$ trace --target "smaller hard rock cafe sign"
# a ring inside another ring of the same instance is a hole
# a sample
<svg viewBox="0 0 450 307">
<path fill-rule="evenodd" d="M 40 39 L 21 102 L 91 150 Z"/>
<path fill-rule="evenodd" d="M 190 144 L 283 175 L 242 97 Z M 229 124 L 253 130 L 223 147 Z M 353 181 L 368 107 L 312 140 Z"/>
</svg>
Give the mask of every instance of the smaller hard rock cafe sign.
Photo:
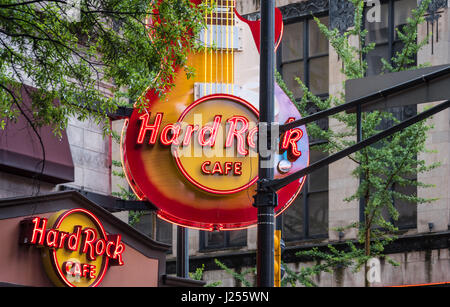
<svg viewBox="0 0 450 307">
<path fill-rule="evenodd" d="M 50 219 L 38 217 L 31 217 L 20 221 L 20 233 L 19 244 L 34 246 L 41 248 L 44 267 L 49 277 L 56 286 L 81 287 L 97 287 L 104 277 L 109 265 L 124 265 L 123 254 L 125 246 L 121 241 L 121 234 L 108 235 L 97 217 L 88 210 L 78 208 L 69 210 L 63 210 L 53 215 Z"/>
</svg>

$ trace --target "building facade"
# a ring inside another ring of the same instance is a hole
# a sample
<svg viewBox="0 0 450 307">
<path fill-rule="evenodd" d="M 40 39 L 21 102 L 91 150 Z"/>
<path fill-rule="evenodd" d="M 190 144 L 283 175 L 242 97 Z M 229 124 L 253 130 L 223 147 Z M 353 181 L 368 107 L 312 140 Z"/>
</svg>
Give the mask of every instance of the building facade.
<svg viewBox="0 0 450 307">
<path fill-rule="evenodd" d="M 414 204 L 398 202 L 394 204 L 399 212 L 399 218 L 394 225 L 400 229 L 399 238 L 386 248 L 386 254 L 401 264 L 395 267 L 381 259 L 379 279 L 372 286 L 390 286 L 448 282 L 450 278 L 449 235 L 449 215 L 450 209 L 449 186 L 450 171 L 449 167 L 450 143 L 449 109 L 431 118 L 434 128 L 428 133 L 427 148 L 435 151 L 421 156 L 427 163 L 440 162 L 441 167 L 425 174 L 420 174 L 418 179 L 436 186 L 428 189 L 410 187 L 408 192 L 423 197 L 438 198 L 430 204 Z M 294 253 L 317 247 L 325 251 L 328 244 L 338 247 L 344 246 L 344 241 L 356 239 L 356 230 L 335 230 L 360 220 L 359 201 L 345 202 L 345 198 L 353 194 L 358 186 L 358 179 L 350 174 L 355 165 L 350 159 L 345 158 L 310 174 L 302 192 L 291 206 L 281 215 L 282 233 L 286 246 L 282 259 L 292 270 L 298 272 L 301 268 L 313 264 L 307 259 L 300 259 Z M 342 90 L 343 75 L 341 71 L 342 63 L 326 39 L 320 32 L 313 18 L 317 16 L 322 23 L 343 31 L 352 26 L 353 16 L 345 1 L 326 1 L 318 0 L 298 1 L 276 1 L 276 5 L 282 12 L 284 24 L 283 39 L 277 52 L 277 67 L 288 87 L 297 99 L 301 98 L 302 93 L 294 78 L 299 76 L 313 93 L 321 97 L 336 94 Z M 204 278 L 207 282 L 222 281 L 223 286 L 238 286 L 243 284 L 218 267 L 214 260 L 218 260 L 239 273 L 256 266 L 256 227 L 245 230 L 218 233 L 189 230 L 190 271 L 205 266 Z M 367 76 L 381 74 L 381 58 L 390 59 L 402 46 L 394 28 L 403 26 L 417 4 L 416 0 L 391 0 L 387 1 L 367 1 L 364 26 L 368 29 L 367 41 L 376 43 L 376 47 L 367 56 L 368 67 Z M 424 23 L 418 27 L 418 41 L 430 35 L 428 43 L 417 55 L 417 64 L 441 65 L 450 63 L 450 24 L 447 1 L 432 1 Z M 323 273 L 314 280 L 320 286 L 364 286 L 364 270 L 355 273 L 339 268 L 330 273 Z M 243 0 L 236 3 L 238 12 L 247 18 L 255 20 L 259 18 L 259 1 Z M 435 103 L 427 103 L 392 110 L 399 119 L 407 119 Z M 175 273 L 176 251 L 168 259 L 168 273 Z M 319 125 L 336 129 L 342 128 L 334 121 L 322 120 Z M 325 153 L 310 151 L 311 163 L 324 157 Z M 176 241 L 175 227 L 172 234 L 174 248 Z M 248 274 L 248 279 L 254 283 L 254 275 Z M 379 11 L 369 10 L 375 6 L 379 4 Z M 322 141 L 310 139 L 310 145 Z M 310 113 L 317 111 L 311 108 Z"/>
<path fill-rule="evenodd" d="M 68 126 L 57 146 L 50 148 L 61 148 L 52 154 L 47 152 L 48 164 L 54 167 L 38 178 L 30 175 L 40 170 L 41 149 L 32 132 L 21 126 L 1 132 L 0 198 L 31 197 L 63 190 L 76 190 L 123 220 L 154 239 L 172 246 L 167 252 L 166 273 L 175 275 L 177 238 L 177 226 L 158 219 L 153 211 L 144 206 L 117 206 L 113 193 L 128 190 L 127 180 L 119 176 L 121 156 L 120 145 L 112 138 L 103 136 L 102 127 L 92 121 L 80 121 L 70 117 Z M 379 279 L 373 286 L 390 286 L 446 282 L 450 281 L 450 164 L 450 110 L 446 109 L 429 119 L 435 126 L 428 134 L 427 148 L 434 151 L 419 157 L 430 163 L 441 162 L 441 167 L 420 176 L 421 181 L 435 185 L 435 188 L 410 190 L 420 197 L 438 199 L 430 204 L 395 204 L 401 216 L 396 225 L 400 230 L 399 238 L 386 248 L 386 253 L 401 265 L 394 267 L 381 259 Z M 301 193 L 290 207 L 278 219 L 286 246 L 282 257 L 287 266 L 296 272 L 313 262 L 295 256 L 296 252 L 316 247 L 325 250 L 328 243 L 341 248 L 345 241 L 357 238 L 355 230 L 335 230 L 360 220 L 359 201 L 345 202 L 345 198 L 353 194 L 358 186 L 358 180 L 350 173 L 355 166 L 350 159 L 345 158 L 309 175 Z M 342 65 L 337 55 L 319 30 L 312 17 L 318 17 L 323 24 L 344 30 L 352 26 L 353 17 L 344 0 L 278 0 L 275 5 L 281 10 L 284 23 L 283 40 L 277 52 L 277 68 L 297 100 L 303 96 L 293 77 L 300 77 L 313 93 L 322 98 L 341 92 L 344 78 L 341 72 Z M 207 282 L 221 281 L 223 286 L 242 286 L 240 282 L 215 264 L 216 259 L 239 273 L 256 266 L 256 226 L 243 230 L 216 232 L 209 232 L 189 229 L 189 266 L 191 272 L 204 266 L 203 280 Z M 368 56 L 368 75 L 378 75 L 381 71 L 380 58 L 388 59 L 402 46 L 394 30 L 402 26 L 419 0 L 382 0 L 367 2 L 365 26 L 368 30 L 368 41 L 376 43 L 376 47 Z M 433 0 L 425 22 L 418 28 L 418 41 L 430 34 L 429 41 L 417 55 L 417 64 L 441 65 L 450 63 L 450 22 L 448 1 Z M 314 280 L 320 286 L 364 286 L 364 270 L 357 273 L 338 268 L 331 273 L 323 273 Z M 236 10 L 247 19 L 258 20 L 259 0 L 237 0 Z M 399 119 L 405 119 L 436 103 L 429 103 L 395 110 Z M 16 137 L 10 130 L 19 131 L 31 140 L 26 148 L 11 145 Z M 124 120 L 111 118 L 111 128 L 120 134 Z M 369 19 L 370 9 L 379 4 L 379 20 Z M 318 124 L 340 130 L 338 122 L 323 120 Z M 327 155 L 317 151 L 310 151 L 311 163 Z M 102 84 L 105 95 L 110 95 L 108 84 Z M 11 156 L 25 158 L 14 162 Z M 310 140 L 311 144 L 323 142 L 322 140 Z M 249 273 L 248 277 L 253 283 L 255 276 Z M 48 132 L 49 145 L 54 141 Z"/>
</svg>

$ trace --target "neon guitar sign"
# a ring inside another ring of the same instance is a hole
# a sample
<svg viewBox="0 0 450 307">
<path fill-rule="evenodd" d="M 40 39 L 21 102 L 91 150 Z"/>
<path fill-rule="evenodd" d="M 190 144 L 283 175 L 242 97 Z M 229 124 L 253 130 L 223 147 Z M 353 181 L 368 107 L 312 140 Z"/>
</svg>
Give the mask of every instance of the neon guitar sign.
<svg viewBox="0 0 450 307">
<path fill-rule="evenodd" d="M 188 61 L 197 73 L 195 77 L 187 79 L 179 67 L 175 67 L 174 87 L 160 100 L 156 90 L 150 89 L 143 94 L 147 104 L 145 110 L 136 109 L 124 125 L 121 143 L 124 170 L 131 187 L 139 199 L 147 199 L 159 208 L 158 213 L 160 218 L 183 226 L 208 230 L 229 230 L 249 227 L 256 223 L 256 209 L 252 205 L 256 186 L 258 165 L 257 143 L 259 108 L 259 22 L 245 20 L 235 11 L 235 1 L 218 0 L 214 11 L 205 15 L 206 28 L 199 36 L 205 47 L 204 51 L 188 54 Z M 309 163 L 309 144 L 305 127 L 299 127 L 286 132 L 281 138 L 276 163 L 275 177 L 279 178 L 306 167 Z M 284 123 L 301 118 L 299 112 L 280 87 L 275 85 L 276 121 Z M 303 177 L 278 191 L 279 204 L 275 210 L 278 215 L 287 208 L 297 196 L 305 182 Z M 275 28 L 277 47 L 281 40 L 283 26 L 281 14 L 277 8 Z M 190 1 L 197 5 L 201 1 Z"/>
</svg>

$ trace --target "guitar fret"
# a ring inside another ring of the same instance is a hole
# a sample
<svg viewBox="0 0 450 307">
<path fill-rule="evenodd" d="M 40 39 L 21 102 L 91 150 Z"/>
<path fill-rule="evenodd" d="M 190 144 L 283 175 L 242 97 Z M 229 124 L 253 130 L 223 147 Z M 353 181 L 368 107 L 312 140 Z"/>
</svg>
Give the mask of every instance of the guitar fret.
<svg viewBox="0 0 450 307">
<path fill-rule="evenodd" d="M 223 24 L 234 25 L 235 23 L 234 18 L 235 20 L 234 13 L 234 6 L 235 0 L 217 0 L 215 9 L 213 13 L 206 16 L 205 20 L 208 25 L 218 25 Z M 209 3 L 209 0 L 206 1 Z"/>
<path fill-rule="evenodd" d="M 232 14 L 220 13 L 219 14 L 213 13 L 211 17 L 211 15 L 209 15 L 205 18 L 207 24 L 223 24 L 234 25 L 235 23 L 235 17 L 233 16 L 229 16 Z"/>
<path fill-rule="evenodd" d="M 218 0 L 216 1 L 217 7 L 229 7 L 234 8 L 234 5 L 235 1 L 233 0 Z"/>
</svg>

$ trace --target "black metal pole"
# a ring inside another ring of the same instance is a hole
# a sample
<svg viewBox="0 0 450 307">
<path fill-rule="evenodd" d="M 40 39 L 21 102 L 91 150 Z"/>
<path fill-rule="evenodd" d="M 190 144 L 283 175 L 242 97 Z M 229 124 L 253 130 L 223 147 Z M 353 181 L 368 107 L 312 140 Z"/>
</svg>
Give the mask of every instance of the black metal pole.
<svg viewBox="0 0 450 307">
<path fill-rule="evenodd" d="M 257 287 L 274 287 L 274 228 L 275 224 L 274 213 L 274 209 L 277 203 L 277 195 L 275 191 L 271 189 L 262 189 L 262 183 L 273 180 L 274 175 L 273 166 L 273 149 L 271 128 L 274 121 L 274 58 L 275 54 L 274 49 L 274 20 L 275 0 L 261 0 L 261 13 L 260 68 L 260 87 L 259 94 L 260 112 L 258 138 L 259 169 L 258 174 L 259 178 L 257 192 L 255 199 L 254 206 L 257 207 Z M 278 133 L 272 136 L 278 138 Z"/>
<path fill-rule="evenodd" d="M 357 104 L 356 115 L 356 120 L 357 126 L 356 124 L 357 130 L 357 143 L 359 143 L 363 140 L 362 127 L 362 115 L 361 104 Z M 364 225 L 365 221 L 365 201 L 364 197 L 361 196 L 359 199 L 359 221 L 361 226 Z M 364 175 L 362 173 L 359 178 L 359 185 L 360 187 L 364 179 Z"/>
<path fill-rule="evenodd" d="M 188 233 L 188 229 L 184 227 L 177 226 L 177 241 L 176 270 L 176 274 L 178 277 L 189 278 L 189 248 Z"/>
</svg>

